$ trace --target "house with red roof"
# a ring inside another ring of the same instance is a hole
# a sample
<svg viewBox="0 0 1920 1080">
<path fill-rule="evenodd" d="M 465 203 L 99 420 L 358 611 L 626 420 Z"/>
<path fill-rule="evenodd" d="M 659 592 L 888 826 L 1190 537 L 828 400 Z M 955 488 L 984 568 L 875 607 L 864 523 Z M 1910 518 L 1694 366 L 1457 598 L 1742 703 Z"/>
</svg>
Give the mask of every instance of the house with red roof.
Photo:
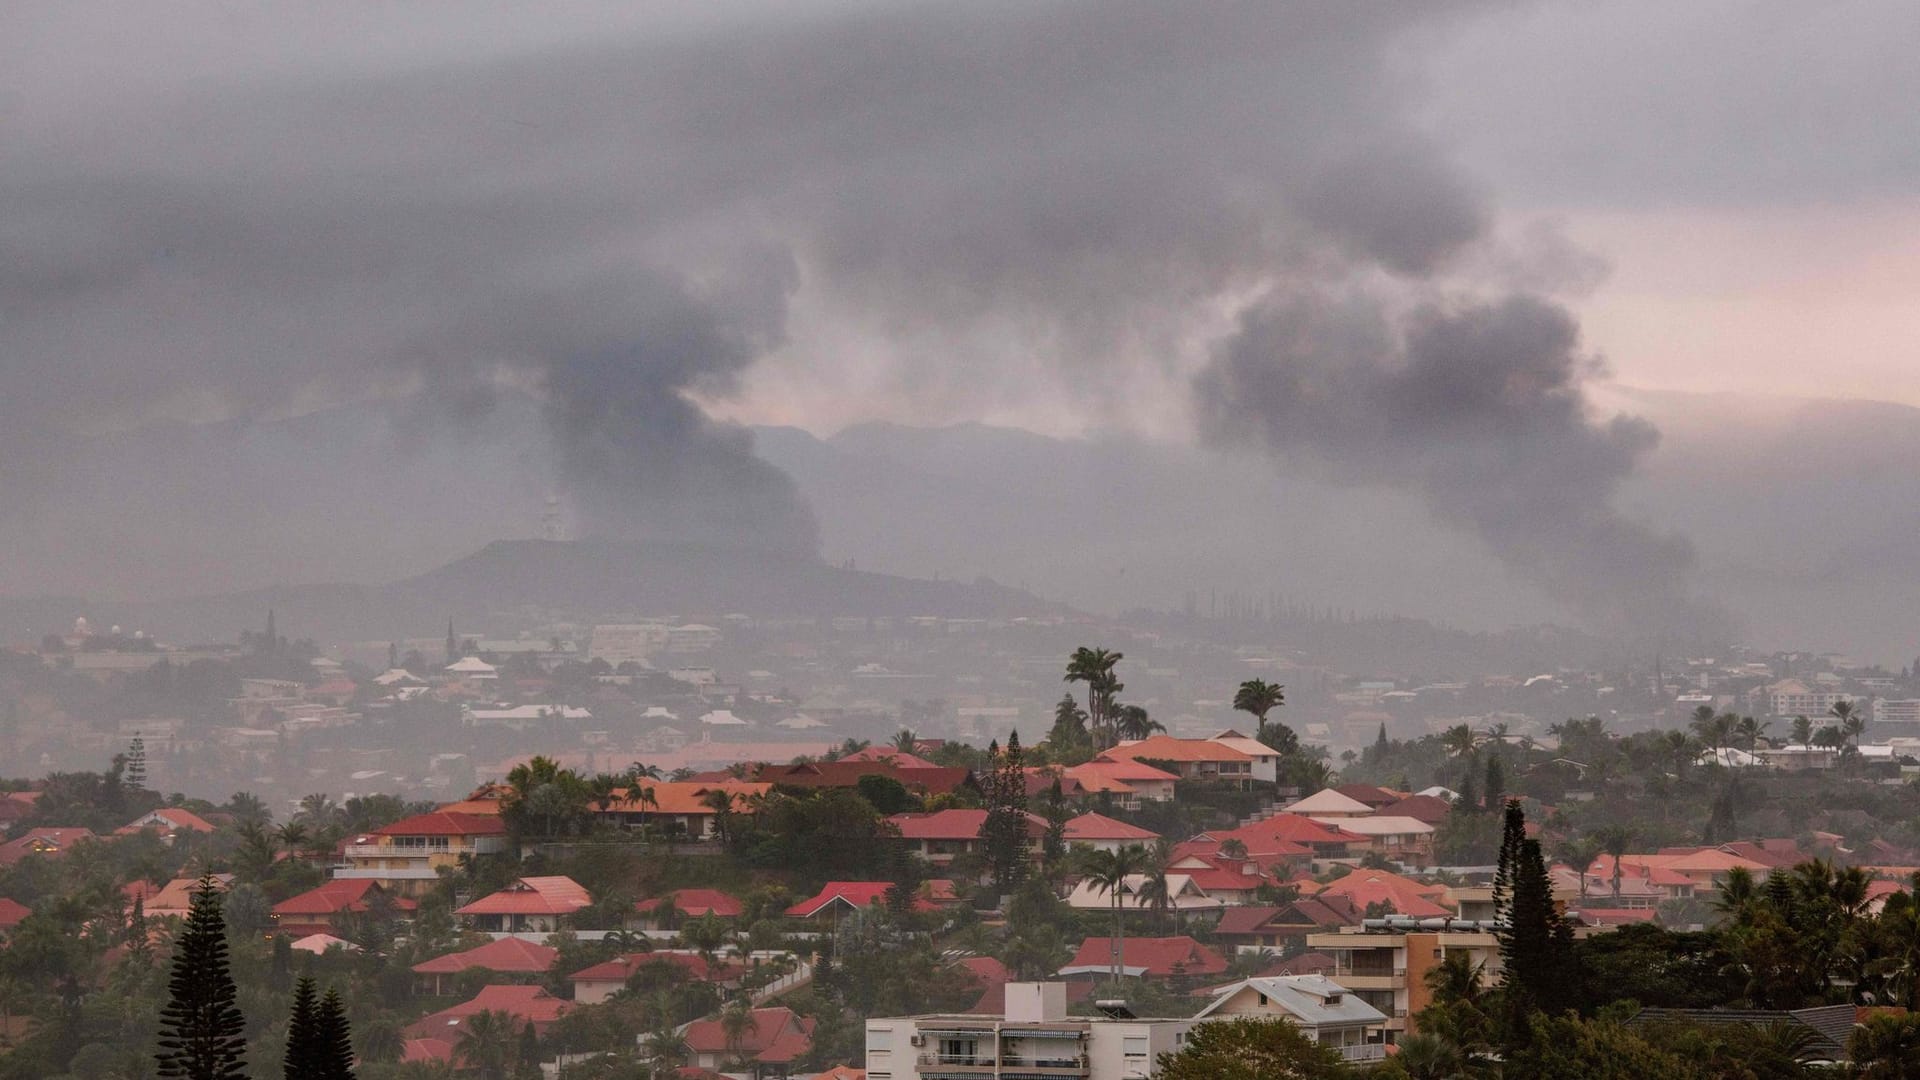
<svg viewBox="0 0 1920 1080">
<path fill-rule="evenodd" d="M 1162 979 L 1186 979 L 1217 975 L 1227 970 L 1227 963 L 1221 955 L 1187 935 L 1167 937 L 1127 937 L 1121 939 L 1120 956 L 1124 976 Z M 1107 937 L 1089 937 L 1084 940 L 1075 956 L 1059 973 L 1064 978 L 1106 979 L 1112 971 L 1112 939 Z"/>
<path fill-rule="evenodd" d="M 556 948 L 515 937 L 503 937 L 475 947 L 438 956 L 414 965 L 411 970 L 418 975 L 423 986 L 430 985 L 433 996 L 440 996 L 446 993 L 451 977 L 474 969 L 501 975 L 542 976 L 548 972 L 559 952 Z"/>
<path fill-rule="evenodd" d="M 752 1009 L 752 1024 L 737 1041 L 729 1038 L 722 1021 L 718 1019 L 699 1020 L 685 1026 L 680 1032 L 691 1053 L 694 1067 L 721 1070 L 737 1059 L 750 1063 L 755 1080 L 773 1080 L 790 1076 L 796 1062 L 811 1052 L 815 1021 L 782 1006 Z"/>
<path fill-rule="evenodd" d="M 1174 798 L 1178 775 L 1131 758 L 1105 759 L 1101 758 L 1065 769 L 1062 773 L 1089 795 L 1109 799 L 1121 809 L 1136 810 L 1145 802 L 1167 802 Z"/>
<path fill-rule="evenodd" d="M 1130 760 L 1143 761 L 1176 773 L 1180 779 L 1190 781 L 1223 781 L 1249 784 L 1254 781 L 1254 757 L 1223 742 L 1200 739 L 1184 739 L 1158 733 L 1146 739 L 1122 743 L 1103 752 L 1099 757 L 1109 761 Z"/>
<path fill-rule="evenodd" d="M 333 875 L 339 879 L 363 879 L 379 882 L 388 892 L 417 897 L 437 884 L 440 869 L 457 867 L 464 857 L 501 853 L 507 849 L 506 825 L 499 815 L 439 810 L 403 819 L 349 839 L 343 850 L 344 863 Z"/>
<path fill-rule="evenodd" d="M 31 909 L 10 898 L 0 896 L 0 939 L 4 939 L 27 917 L 32 913 Z"/>
<path fill-rule="evenodd" d="M 575 972 L 566 977 L 574 989 L 573 1000 L 581 1004 L 598 1004 L 626 988 L 632 978 L 648 965 L 661 964 L 681 969 L 687 977 L 726 989 L 736 989 L 749 970 L 746 964 L 729 961 L 709 960 L 695 952 L 684 950 L 659 950 L 661 951 L 624 954 Z"/>
<path fill-rule="evenodd" d="M 936 867 L 945 867 L 957 857 L 979 851 L 983 842 L 982 833 L 989 813 L 983 809 L 948 809 L 931 813 L 909 813 L 893 815 L 886 820 L 898 829 L 908 849 L 922 856 Z M 1029 849 L 1037 854 L 1046 832 L 1047 822 L 1036 815 L 1029 813 L 1024 816 Z"/>
<path fill-rule="evenodd" d="M 977 789 L 977 783 L 970 770 L 963 767 L 943 767 L 930 764 L 904 765 L 891 760 L 845 758 L 835 761 L 798 762 L 784 765 L 764 764 L 756 771 L 754 779 L 782 787 L 809 790 L 825 788 L 855 789 L 863 777 L 878 776 L 895 780 L 909 791 L 923 798 L 931 795 L 950 794 L 963 789 Z"/>
<path fill-rule="evenodd" d="M 1064 839 L 1069 846 L 1084 846 L 1097 850 L 1115 852 L 1129 845 L 1150 846 L 1160 839 L 1159 835 L 1149 830 L 1096 813 L 1089 812 L 1070 819 L 1064 823 Z"/>
<path fill-rule="evenodd" d="M 1446 799 L 1431 795 L 1415 794 L 1379 808 L 1376 813 L 1381 816 L 1412 818 L 1437 827 L 1449 818 L 1454 805 Z"/>
<path fill-rule="evenodd" d="M 1278 813 L 1267 818 L 1230 830 L 1202 833 L 1196 839 L 1222 842 L 1238 841 L 1249 856 L 1256 857 L 1279 850 L 1282 844 L 1307 848 L 1315 859 L 1334 859 L 1348 857 L 1351 847 L 1367 844 L 1366 838 L 1341 827 L 1296 814 Z"/>
<path fill-rule="evenodd" d="M 839 882 L 828 882 L 816 895 L 790 906 L 784 913 L 788 918 L 809 919 L 829 918 L 836 921 L 840 916 L 850 912 L 862 911 L 877 904 L 884 904 L 886 895 L 891 886 L 888 882 Z M 913 908 L 917 911 L 935 910 L 937 906 L 923 896 L 915 898 Z"/>
<path fill-rule="evenodd" d="M 272 910 L 277 932 L 294 937 L 302 937 L 316 933 L 330 933 L 341 928 L 347 915 L 387 909 L 400 913 L 410 912 L 417 906 L 413 900 L 391 895 L 375 881 L 335 879 L 274 905 Z"/>
<path fill-rule="evenodd" d="M 1417 918 L 1451 917 L 1454 912 L 1442 904 L 1448 893 L 1446 886 L 1426 884 L 1388 871 L 1361 868 L 1343 876 L 1328 884 L 1314 895 L 1320 899 L 1338 897 L 1364 912 L 1369 906 L 1386 905 L 1395 914 Z"/>
<path fill-rule="evenodd" d="M 204 834 L 212 834 L 216 828 L 196 814 L 181 808 L 163 807 L 152 811 L 115 830 L 115 836 L 129 836 L 151 831 L 159 835 L 164 842 L 171 845 L 176 835 L 182 832 Z"/>
<path fill-rule="evenodd" d="M 521 878 L 508 887 L 469 903 L 455 911 L 474 929 L 492 933 L 551 933 L 566 928 L 572 915 L 592 904 L 592 897 L 584 887 L 566 876 L 535 876 Z"/>
<path fill-rule="evenodd" d="M 1256 903 L 1261 888 L 1273 884 L 1273 880 L 1257 861 L 1227 857 L 1216 852 L 1207 854 L 1196 853 L 1178 854 L 1167 865 L 1168 872 L 1185 875 L 1208 896 L 1228 906 Z"/>
<path fill-rule="evenodd" d="M 836 760 L 843 762 L 883 762 L 899 768 L 939 768 L 936 764 L 915 754 L 903 751 L 889 745 L 870 745 L 850 754 L 844 755 Z"/>
<path fill-rule="evenodd" d="M 97 840 L 97 836 L 86 828 L 70 827 L 38 827 L 17 838 L 0 845 L 0 867 L 11 867 L 31 855 L 53 858 L 63 855 L 84 841 Z"/>
<path fill-rule="evenodd" d="M 185 918 L 190 912 L 193 897 L 199 886 L 198 878 L 174 878 L 163 886 L 156 887 L 145 881 L 136 881 L 124 886 L 122 890 L 130 906 L 135 899 L 140 901 L 143 915 L 148 918 Z M 228 891 L 235 879 L 232 873 L 212 874 L 213 889 L 220 892 Z"/>
<path fill-rule="evenodd" d="M 1332 931 L 1361 924 L 1363 914 L 1347 897 L 1335 895 L 1323 897 L 1303 897 L 1289 904 L 1235 907 L 1227 909 L 1214 929 L 1215 939 L 1234 953 L 1284 952 L 1304 940 L 1307 934 Z"/>
<path fill-rule="evenodd" d="M 697 918 L 709 916 L 726 919 L 737 918 L 744 914 L 744 905 L 736 898 L 720 890 L 688 888 L 675 891 L 664 896 L 637 901 L 634 911 L 637 918 L 630 921 L 636 929 L 655 930 L 675 930 L 683 918 Z"/>
<path fill-rule="evenodd" d="M 596 812 L 603 818 L 630 829 L 651 826 L 673 836 L 682 836 L 697 840 L 714 838 L 719 835 L 716 823 L 723 804 L 728 814 L 750 815 L 755 813 L 758 800 L 774 790 L 770 783 L 728 780 L 707 782 L 679 781 L 642 781 L 623 792 L 621 797 Z"/>
<path fill-rule="evenodd" d="M 526 985 L 487 985 L 473 999 L 425 1017 L 404 1028 L 404 1034 L 410 1039 L 443 1040 L 457 1049 L 466 1029 L 466 1021 L 479 1013 L 488 1012 L 504 1013 L 512 1019 L 516 1032 L 531 1022 L 537 1035 L 544 1036 L 558 1019 L 573 1008 L 573 1002 L 553 997 L 540 986 Z"/>
<path fill-rule="evenodd" d="M 1227 905 L 1225 900 L 1208 895 L 1187 872 L 1169 871 L 1165 876 L 1166 890 L 1165 909 L 1178 914 L 1216 914 Z M 1065 901 L 1073 909 L 1086 911 L 1107 911 L 1117 905 L 1113 892 L 1090 878 L 1080 880 L 1069 893 Z M 1156 905 L 1147 899 L 1148 875 L 1134 874 L 1126 877 L 1120 885 L 1117 906 L 1124 910 L 1144 912 L 1154 910 Z"/>
</svg>

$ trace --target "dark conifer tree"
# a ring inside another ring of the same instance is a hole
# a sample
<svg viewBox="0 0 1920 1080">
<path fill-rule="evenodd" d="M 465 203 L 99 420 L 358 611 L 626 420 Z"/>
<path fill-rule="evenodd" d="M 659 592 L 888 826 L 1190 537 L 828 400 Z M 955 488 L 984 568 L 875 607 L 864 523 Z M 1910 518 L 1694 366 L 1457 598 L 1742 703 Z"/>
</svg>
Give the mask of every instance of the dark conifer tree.
<svg viewBox="0 0 1920 1080">
<path fill-rule="evenodd" d="M 296 983 L 289 1021 L 283 1065 L 283 1080 L 316 1080 L 319 1076 L 318 1030 L 318 1000 L 314 979 L 302 976 Z"/>
<path fill-rule="evenodd" d="M 540 1060 L 540 1051 L 537 1031 L 530 1020 L 522 1030 L 519 1043 L 518 1059 L 522 1072 L 533 1074 L 538 1072 Z"/>
<path fill-rule="evenodd" d="M 1489 809 L 1504 805 L 1506 780 L 1504 765 L 1499 753 L 1490 753 L 1486 763 L 1483 787 L 1485 803 Z"/>
<path fill-rule="evenodd" d="M 1025 777 L 1019 740 L 1016 732 L 1011 734 L 1005 748 L 993 756 L 987 787 L 987 816 L 982 828 L 985 853 L 992 870 L 996 889 L 1003 895 L 1011 892 L 1024 877 L 1027 869 L 1027 839 L 1029 823 L 1026 812 Z"/>
<path fill-rule="evenodd" d="M 1574 983 L 1571 927 L 1555 901 L 1539 841 L 1525 837 L 1525 819 L 1518 800 L 1510 800 L 1507 809 L 1500 863 L 1496 873 L 1495 900 L 1501 923 L 1497 932 L 1504 969 L 1502 985 L 1506 1000 L 1510 1039 L 1523 1039 L 1529 1028 L 1527 1013 L 1535 1008 L 1556 1013 L 1568 1000 Z"/>
<path fill-rule="evenodd" d="M 315 1071 L 301 1075 L 312 1080 L 354 1080 L 354 1061 L 350 1025 L 342 1002 L 336 990 L 330 988 L 316 1009 L 315 1038 Z"/>
<path fill-rule="evenodd" d="M 189 914 L 176 943 L 169 986 L 171 998 L 162 1011 L 156 1059 L 158 1077 L 185 1080 L 244 1080 L 244 1019 L 235 1002 L 236 989 L 229 967 L 220 894 L 211 873 L 202 876 L 194 890 Z"/>
</svg>

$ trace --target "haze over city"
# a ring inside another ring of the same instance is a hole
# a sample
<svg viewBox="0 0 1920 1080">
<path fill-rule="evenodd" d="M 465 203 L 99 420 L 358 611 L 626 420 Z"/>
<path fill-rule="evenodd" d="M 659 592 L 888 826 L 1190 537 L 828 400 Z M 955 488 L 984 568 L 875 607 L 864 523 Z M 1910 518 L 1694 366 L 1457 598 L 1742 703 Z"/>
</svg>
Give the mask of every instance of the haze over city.
<svg viewBox="0 0 1920 1080">
<path fill-rule="evenodd" d="M 194 1077 L 915 1080 L 1191 1077 L 1919 1076 L 1920 476 L 1920 23 L 1907 3 L 1449 1 L 1421 4 L 1168 4 L 1161 0 L 289 3 L 11 4 L 0 18 L 0 872 L 0 1079 Z"/>
</svg>

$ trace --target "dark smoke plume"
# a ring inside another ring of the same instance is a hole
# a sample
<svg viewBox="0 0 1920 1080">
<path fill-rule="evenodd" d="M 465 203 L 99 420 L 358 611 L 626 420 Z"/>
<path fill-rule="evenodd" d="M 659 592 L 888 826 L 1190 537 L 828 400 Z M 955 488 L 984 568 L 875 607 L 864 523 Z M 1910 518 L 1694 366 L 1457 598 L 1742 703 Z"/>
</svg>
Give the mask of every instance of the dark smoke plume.
<svg viewBox="0 0 1920 1080">
<path fill-rule="evenodd" d="M 1167 4 L 1162 0 L 605 6 L 464 19 L 466 7 L 327 5 L 296 52 L 281 17 L 184 0 L 105 14 L 80 3 L 37 6 L 0 85 L 0 419 L 10 508 L 37 487 L 72 487 L 59 434 L 120 431 L 173 419 L 251 422 L 330 402 L 415 396 L 426 435 L 487 439 L 505 387 L 537 397 L 555 469 L 590 531 L 813 550 L 815 526 L 785 477 L 753 456 L 749 435 L 708 415 L 755 365 L 786 363 L 805 379 L 876 367 L 901 411 L 959 418 L 1038 398 L 1098 423 L 1123 418 L 1141 385 L 1162 402 L 1205 361 L 1203 340 L 1250 295 L 1292 297 L 1256 304 L 1199 384 L 1209 421 L 1347 481 L 1416 490 L 1443 520 L 1473 529 L 1528 577 L 1589 613 L 1621 611 L 1680 590 L 1686 550 L 1620 519 L 1608 502 L 1652 435 L 1631 421 L 1593 427 L 1584 415 L 1570 323 L 1546 306 L 1521 301 L 1430 309 L 1398 326 L 1370 306 L 1319 300 L 1366 288 L 1451 289 L 1463 256 L 1492 244 L 1488 201 L 1408 119 L 1407 55 L 1474 4 Z"/>
<path fill-rule="evenodd" d="M 1593 422 L 1581 385 L 1593 365 L 1579 353 L 1577 326 L 1562 307 L 1528 296 L 1419 307 L 1396 321 L 1369 297 L 1306 295 L 1271 299 L 1250 310 L 1195 385 L 1205 428 L 1218 442 L 1262 444 L 1291 464 L 1319 471 L 1341 482 L 1395 488 L 1418 494 L 1438 519 L 1471 530 L 1508 565 L 1551 595 L 1614 628 L 1697 635 L 1722 629 L 1718 615 L 1688 596 L 1695 554 L 1683 537 L 1663 535 L 1625 517 L 1611 504 L 1618 488 L 1659 437 L 1652 425 L 1629 417 Z"/>
</svg>

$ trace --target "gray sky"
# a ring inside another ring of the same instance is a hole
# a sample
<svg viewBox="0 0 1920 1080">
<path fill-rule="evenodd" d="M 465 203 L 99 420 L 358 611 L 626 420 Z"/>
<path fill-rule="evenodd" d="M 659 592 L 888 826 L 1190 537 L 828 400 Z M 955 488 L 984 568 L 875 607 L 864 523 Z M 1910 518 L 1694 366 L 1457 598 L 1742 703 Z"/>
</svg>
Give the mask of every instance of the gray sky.
<svg viewBox="0 0 1920 1080">
<path fill-rule="evenodd" d="M 1874 397 L 1920 404 L 1914 354 L 1920 213 L 1920 19 L 1907 4 L 1683 4 L 1171 5 L 1130 0 L 948 4 L 891 2 L 806 4 L 10 4 L 0 38 L 0 439 L 15 508 L 62 484 L 73 439 L 165 422 L 258 421 L 365 398 L 415 396 L 420 432 L 483 430 L 503 389 L 537 396 L 555 464 L 588 529 L 732 537 L 802 549 L 817 542 L 809 509 L 730 421 L 835 429 L 862 420 L 1005 422 L 1053 432 L 1119 430 L 1183 440 L 1215 436 L 1223 364 L 1257 385 L 1299 385 L 1278 313 L 1314 310 L 1381 324 L 1379 343 L 1327 361 L 1380 406 L 1354 429 L 1392 419 L 1393 372 L 1423 355 L 1411 332 L 1530 297 L 1555 331 L 1516 345 L 1512 365 L 1456 366 L 1449 378 L 1491 380 L 1432 398 L 1436 409 L 1502 392 L 1499 414 L 1530 419 L 1471 463 L 1437 422 L 1385 462 L 1343 430 L 1242 431 L 1288 468 L 1424 497 L 1441 521 L 1476 532 L 1533 584 L 1580 606 L 1596 588 L 1515 539 L 1530 521 L 1565 524 L 1567 500 L 1539 499 L 1450 517 L 1462 469 L 1492 468 L 1523 492 L 1573 476 L 1580 503 L 1605 506 L 1657 437 L 1606 416 L 1626 386 Z M 1662 591 L 1689 574 L 1685 540 L 1605 512 L 1571 526 L 1590 539 L 1627 535 L 1661 569 L 1623 588 Z M 1500 450 L 1564 455 L 1563 470 L 1521 475 Z"/>
</svg>

